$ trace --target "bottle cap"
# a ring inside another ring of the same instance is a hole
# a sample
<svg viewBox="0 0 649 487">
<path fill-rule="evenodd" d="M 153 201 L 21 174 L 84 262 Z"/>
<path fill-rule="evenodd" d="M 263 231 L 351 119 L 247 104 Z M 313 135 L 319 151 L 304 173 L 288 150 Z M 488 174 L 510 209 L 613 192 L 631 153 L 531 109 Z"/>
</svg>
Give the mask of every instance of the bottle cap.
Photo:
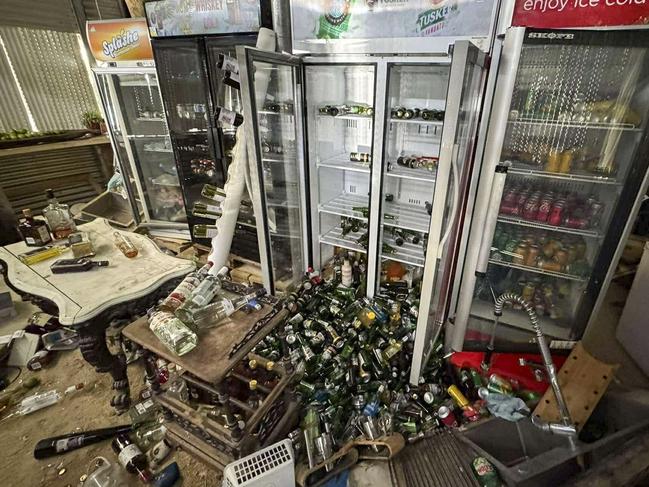
<svg viewBox="0 0 649 487">
<path fill-rule="evenodd" d="M 268 361 L 265 367 L 267 371 L 271 371 L 273 370 L 275 366 L 275 362 L 271 361 Z"/>
<path fill-rule="evenodd" d="M 371 320 L 374 320 L 376 318 L 376 314 L 372 311 L 370 311 L 367 313 L 367 317 Z"/>
<path fill-rule="evenodd" d="M 257 368 L 257 361 L 255 359 L 251 359 L 248 364 L 249 368 L 254 370 L 255 369 Z"/>
<path fill-rule="evenodd" d="M 249 381 L 249 389 L 253 391 L 257 389 L 258 381 L 253 379 Z"/>
</svg>

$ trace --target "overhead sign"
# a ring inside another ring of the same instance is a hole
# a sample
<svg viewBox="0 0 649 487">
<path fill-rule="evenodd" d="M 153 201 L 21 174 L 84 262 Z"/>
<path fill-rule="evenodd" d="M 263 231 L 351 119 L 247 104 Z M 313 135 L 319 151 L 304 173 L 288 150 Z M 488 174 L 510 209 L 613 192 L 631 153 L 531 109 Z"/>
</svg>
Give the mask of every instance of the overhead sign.
<svg viewBox="0 0 649 487">
<path fill-rule="evenodd" d="M 549 28 L 598 27 L 649 24 L 649 0 L 516 0 L 512 22 L 514 26 Z"/>
<path fill-rule="evenodd" d="M 258 32 L 261 25 L 261 12 L 259 0 L 162 0 L 145 3 L 146 14 L 149 26 L 149 33 L 152 38 L 157 37 L 183 36 L 209 34 L 229 34 Z"/>
<path fill-rule="evenodd" d="M 88 21 L 86 27 L 87 39 L 94 58 L 99 62 L 139 61 L 152 60 L 153 55 L 147 27 L 146 19 L 142 18 L 137 19 L 117 19 L 101 21 Z"/>
<path fill-rule="evenodd" d="M 494 0 L 297 0 L 291 1 L 294 41 L 350 39 L 427 38 L 436 37 L 487 37 L 490 32 L 494 4 Z"/>
</svg>

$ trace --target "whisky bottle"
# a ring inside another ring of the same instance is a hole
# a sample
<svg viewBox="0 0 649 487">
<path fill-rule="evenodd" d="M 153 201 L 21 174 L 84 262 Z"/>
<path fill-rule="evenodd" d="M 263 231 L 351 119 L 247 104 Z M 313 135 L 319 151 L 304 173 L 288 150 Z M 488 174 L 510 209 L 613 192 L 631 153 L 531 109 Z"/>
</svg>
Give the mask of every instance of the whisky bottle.
<svg viewBox="0 0 649 487">
<path fill-rule="evenodd" d="M 340 114 L 340 110 L 338 107 L 331 105 L 326 105 L 324 106 L 319 108 L 319 113 L 324 115 L 337 116 Z"/>
<path fill-rule="evenodd" d="M 212 238 L 218 236 L 218 227 L 214 225 L 197 224 L 193 226 L 193 230 L 192 232 L 194 237 L 199 238 Z"/>
<path fill-rule="evenodd" d="M 32 214 L 31 209 L 22 209 L 24 220 L 21 220 L 19 224 L 18 229 L 23 238 L 27 246 L 41 247 L 53 241 L 46 222 L 41 220 L 34 219 Z"/>
<path fill-rule="evenodd" d="M 52 189 L 46 189 L 46 195 L 49 205 L 43 209 L 43 215 L 46 219 L 55 239 L 67 238 L 72 233 L 76 230 L 76 226 L 70 213 L 69 206 L 58 202 Z"/>
<path fill-rule="evenodd" d="M 139 252 L 136 246 L 134 245 L 129 237 L 119 232 L 113 232 L 114 242 L 115 246 L 128 258 L 133 258 L 137 256 Z"/>
<path fill-rule="evenodd" d="M 233 89 L 240 90 L 240 81 L 239 74 L 235 72 L 231 71 L 225 71 L 223 75 L 223 83 L 233 88 Z"/>
<path fill-rule="evenodd" d="M 236 58 L 230 56 L 226 54 L 218 54 L 218 57 L 216 65 L 218 69 L 226 71 L 234 72 L 238 74 L 239 72 L 239 67 Z"/>
<path fill-rule="evenodd" d="M 237 112 L 227 109 L 223 107 L 217 107 L 215 113 L 215 118 L 217 122 L 228 124 L 236 127 L 240 126 L 243 122 L 243 116 Z"/>
<path fill-rule="evenodd" d="M 364 218 L 367 218 L 369 214 L 369 207 L 363 206 L 355 206 L 350 209 L 355 212 L 361 213 Z"/>
<path fill-rule="evenodd" d="M 131 440 L 127 434 L 121 434 L 114 438 L 111 444 L 113 450 L 118 456 L 119 463 L 131 474 L 137 474 L 140 479 L 143 483 L 149 483 L 151 479 L 151 474 L 147 469 L 147 460 L 144 454 L 135 443 Z"/>
<path fill-rule="evenodd" d="M 227 195 L 224 190 L 215 186 L 209 184 L 205 184 L 201 191 L 201 195 L 206 198 L 216 201 L 223 201 Z"/>
<path fill-rule="evenodd" d="M 215 220 L 222 216 L 222 210 L 221 206 L 217 205 L 212 205 L 199 202 L 195 202 L 192 211 L 192 215 Z"/>
<path fill-rule="evenodd" d="M 351 152 L 350 155 L 350 161 L 357 162 L 366 163 L 370 163 L 372 162 L 372 158 L 371 154 L 363 152 Z"/>
</svg>

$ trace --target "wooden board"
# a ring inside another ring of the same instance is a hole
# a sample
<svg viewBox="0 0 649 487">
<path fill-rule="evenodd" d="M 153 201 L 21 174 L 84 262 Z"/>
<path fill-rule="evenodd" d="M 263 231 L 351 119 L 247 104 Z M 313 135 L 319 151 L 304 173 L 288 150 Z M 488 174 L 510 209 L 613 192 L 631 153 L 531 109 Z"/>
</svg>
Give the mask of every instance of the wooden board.
<svg viewBox="0 0 649 487">
<path fill-rule="evenodd" d="M 0 157 L 14 156 L 18 155 L 66 149 L 91 145 L 99 145 L 110 144 L 110 140 L 108 136 L 104 135 L 99 135 L 76 140 L 49 143 L 45 144 L 36 144 L 12 148 L 4 148 L 0 149 Z"/>
<path fill-rule="evenodd" d="M 32 249 L 23 242 L 9 245 L 0 249 L 0 259 L 7 264 L 9 281 L 21 291 L 46 298 L 54 302 L 59 310 L 58 320 L 64 325 L 72 325 L 85 322 L 112 306 L 146 296 L 171 279 L 184 276 L 195 268 L 194 264 L 186 260 L 169 256 L 161 251 L 150 238 L 138 234 L 120 231 L 129 237 L 138 248 L 140 254 L 132 259 L 127 259 L 113 244 L 113 234 L 116 230 L 103 219 L 98 219 L 78 227 L 79 231 L 87 232 L 96 250 L 96 255 L 92 260 L 109 260 L 109 266 L 78 273 L 53 274 L 49 266 L 58 259 L 68 259 L 73 257 L 70 251 L 65 252 L 58 257 L 29 266 L 24 264 L 18 259 L 19 255 Z"/>
<path fill-rule="evenodd" d="M 576 426 L 578 431 L 583 427 L 608 387 L 619 365 L 615 364 L 606 364 L 598 360 L 588 353 L 580 342 L 575 346 L 570 355 L 558 373 L 559 383 L 570 413 L 572 420 Z M 561 420 L 553 390 L 549 387 L 541 399 L 533 414 L 546 421 L 557 422 Z"/>
<path fill-rule="evenodd" d="M 214 384 L 220 383 L 229 370 L 251 351 L 255 344 L 269 333 L 278 323 L 282 322 L 287 314 L 287 310 L 282 310 L 274 317 L 243 347 L 231 358 L 228 357 L 234 345 L 240 342 L 257 321 L 266 316 L 273 309 L 265 304 L 262 309 L 251 314 L 247 314 L 240 311 L 231 316 L 230 323 L 210 329 L 199 335 L 199 343 L 191 352 L 179 357 L 164 346 L 157 338 L 149 328 L 147 319 L 143 317 L 130 324 L 123 330 L 123 334 L 128 338 L 141 346 L 159 356 L 177 364 L 190 373 L 207 383 Z"/>
</svg>

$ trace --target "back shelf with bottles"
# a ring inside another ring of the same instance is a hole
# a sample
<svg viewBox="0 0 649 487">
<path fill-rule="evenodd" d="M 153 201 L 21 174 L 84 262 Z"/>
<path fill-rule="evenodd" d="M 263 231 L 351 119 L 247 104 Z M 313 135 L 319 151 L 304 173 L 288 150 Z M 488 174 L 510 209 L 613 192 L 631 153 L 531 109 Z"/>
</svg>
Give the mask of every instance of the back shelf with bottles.
<svg viewBox="0 0 649 487">
<path fill-rule="evenodd" d="M 380 249 L 381 278 L 378 283 L 378 292 L 391 281 L 403 279 L 411 286 L 419 281 L 426 260 L 425 251 L 427 244 L 445 111 L 449 71 L 449 65 L 392 65 L 389 70 L 388 105 L 386 109 L 386 125 L 382 182 Z"/>
<path fill-rule="evenodd" d="M 319 254 L 315 256 L 315 266 L 319 267 L 333 256 L 336 247 L 363 253 L 367 251 L 368 233 L 370 181 L 372 157 L 375 95 L 374 91 L 375 69 L 374 65 L 306 65 L 305 70 L 308 93 L 307 100 L 308 141 L 310 172 L 315 175 L 317 187 L 312 188 L 312 207 L 317 208 L 316 223 Z"/>
</svg>

